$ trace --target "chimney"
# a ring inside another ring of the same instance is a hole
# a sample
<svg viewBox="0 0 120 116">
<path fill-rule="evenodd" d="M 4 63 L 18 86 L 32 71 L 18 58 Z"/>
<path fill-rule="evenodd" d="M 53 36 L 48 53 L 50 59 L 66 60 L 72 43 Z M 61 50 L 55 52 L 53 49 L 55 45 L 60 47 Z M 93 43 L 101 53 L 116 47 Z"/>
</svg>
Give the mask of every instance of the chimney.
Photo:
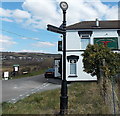
<svg viewBox="0 0 120 116">
<path fill-rule="evenodd" d="M 99 21 L 97 17 L 96 20 L 96 26 L 99 27 Z"/>
</svg>

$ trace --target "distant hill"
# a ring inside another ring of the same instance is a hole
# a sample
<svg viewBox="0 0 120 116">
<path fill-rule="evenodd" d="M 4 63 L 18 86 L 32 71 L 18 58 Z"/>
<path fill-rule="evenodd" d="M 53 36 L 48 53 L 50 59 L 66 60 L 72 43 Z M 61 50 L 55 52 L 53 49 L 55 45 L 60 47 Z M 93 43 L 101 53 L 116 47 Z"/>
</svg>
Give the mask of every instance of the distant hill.
<svg viewBox="0 0 120 116">
<path fill-rule="evenodd" d="M 12 57 L 16 58 L 23 57 L 27 57 L 25 58 L 30 57 L 34 58 L 37 57 L 59 57 L 62 55 L 60 54 L 56 54 L 42 53 L 37 53 L 23 52 L 0 52 L 1 55 L 2 53 L 2 58 L 11 59 L 12 59 Z"/>
<path fill-rule="evenodd" d="M 56 54 L 40 53 L 36 53 L 20 52 L 0 52 L 0 54 L 3 54 L 0 56 L 0 60 L 2 60 L 2 69 L 0 69 L 1 70 L 8 70 L 8 69 L 12 70 L 12 66 L 15 64 L 19 64 L 20 66 L 20 68 L 29 67 L 31 68 L 36 67 L 37 70 L 38 68 L 39 67 L 44 68 L 46 65 L 46 67 L 49 66 L 49 67 L 53 65 L 54 63 L 54 58 L 58 58 L 61 57 L 61 54 Z"/>
</svg>

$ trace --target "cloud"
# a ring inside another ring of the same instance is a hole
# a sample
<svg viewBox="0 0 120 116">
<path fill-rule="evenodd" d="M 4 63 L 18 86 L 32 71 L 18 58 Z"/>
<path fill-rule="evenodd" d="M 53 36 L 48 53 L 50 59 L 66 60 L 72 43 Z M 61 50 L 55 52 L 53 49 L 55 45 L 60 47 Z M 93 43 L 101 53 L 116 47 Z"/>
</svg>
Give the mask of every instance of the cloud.
<svg viewBox="0 0 120 116">
<path fill-rule="evenodd" d="M 0 51 L 4 51 L 5 49 L 4 47 L 3 49 L 1 45 L 0 47 Z"/>
<path fill-rule="evenodd" d="M 106 18 L 106 19 L 110 19 L 113 20 L 118 19 L 118 7 L 116 6 L 114 6 L 112 7 L 106 11 L 106 16 L 105 14 Z"/>
<path fill-rule="evenodd" d="M 14 10 L 12 10 L 0 8 L 0 16 L 2 16 L 3 15 L 6 19 L 6 17 L 10 17 L 16 21 L 18 23 L 22 24 L 26 27 L 31 27 L 31 29 L 46 29 L 46 25 L 49 24 L 60 26 L 62 22 L 62 11 L 59 6 L 59 3 L 63 0 L 25 0 L 22 5 L 23 10 L 18 9 Z M 101 2 L 101 0 L 90 0 L 92 1 L 86 0 L 64 0 L 68 3 L 69 7 L 67 11 L 67 25 L 73 24 L 81 21 L 90 20 L 94 20 L 97 18 L 99 18 L 101 20 L 118 19 L 118 5 L 112 7 Z"/>
<path fill-rule="evenodd" d="M 56 45 L 56 43 L 46 42 L 38 42 L 31 45 L 33 45 L 33 46 L 45 48 L 48 47 L 55 47 Z"/>
<path fill-rule="evenodd" d="M 0 20 L 8 22 L 12 22 L 14 21 L 8 18 L 0 18 Z"/>
<path fill-rule="evenodd" d="M 3 19 L 1 20 L 9 22 L 13 22 L 13 20 L 14 20 L 19 23 L 23 23 L 25 19 L 30 19 L 31 18 L 31 14 L 29 12 L 22 10 L 19 9 L 11 10 L 0 8 L 0 15 Z M 10 18 L 12 19 L 9 19 Z"/>
<path fill-rule="evenodd" d="M 7 17 L 11 17 L 11 10 L 0 8 L 0 16 Z"/>
<path fill-rule="evenodd" d="M 1 45 L 0 46 L 0 50 L 5 50 L 12 46 L 13 45 L 17 44 L 14 40 L 13 42 L 13 38 L 9 37 L 10 36 L 2 35 L 0 33 L 0 41 Z"/>
<path fill-rule="evenodd" d="M 103 4 L 100 0 L 91 0 L 94 2 L 89 2 L 89 0 L 64 0 L 68 3 L 69 7 L 67 13 L 67 24 L 69 25 L 80 21 L 87 20 L 95 20 L 96 18 L 109 20 L 110 19 L 118 19 L 117 14 L 118 16 L 117 6 L 113 7 L 112 8 L 107 5 Z M 45 29 L 47 24 L 51 24 L 59 26 L 62 22 L 62 12 L 60 8 L 59 7 L 59 3 L 63 0 L 39 0 L 41 1 L 35 0 L 25 0 L 25 1 L 22 6 L 23 8 L 31 13 L 32 17 L 32 19 L 29 19 L 26 23 L 32 25 L 33 28 L 39 29 L 43 28 Z M 114 18 L 111 17 L 113 16 Z M 108 15 L 109 14 L 111 15 Z"/>
<path fill-rule="evenodd" d="M 33 28 L 42 29 L 40 28 L 44 29 L 43 28 L 45 29 L 46 28 L 46 24 L 51 23 L 55 24 L 53 25 L 58 25 L 61 20 L 61 14 L 60 14 L 55 0 L 31 0 L 32 1 L 26 0 L 23 4 L 22 6 L 25 10 L 30 12 L 32 16 L 32 19 L 29 19 L 27 22 L 27 23 L 32 24 Z"/>
<path fill-rule="evenodd" d="M 41 40 L 39 38 L 35 38 L 27 37 L 21 37 L 23 38 L 19 38 L 24 40 L 29 39 L 39 41 Z"/>
<path fill-rule="evenodd" d="M 13 11 L 12 14 L 13 17 L 19 19 L 24 19 L 28 18 L 28 20 L 31 16 L 30 13 L 27 12 L 22 10 L 17 9 Z"/>
<path fill-rule="evenodd" d="M 25 50 L 17 51 L 18 52 L 26 52 L 35 53 L 33 52 L 40 53 L 47 53 L 45 51 L 41 50 L 29 50 L 23 49 Z"/>
</svg>

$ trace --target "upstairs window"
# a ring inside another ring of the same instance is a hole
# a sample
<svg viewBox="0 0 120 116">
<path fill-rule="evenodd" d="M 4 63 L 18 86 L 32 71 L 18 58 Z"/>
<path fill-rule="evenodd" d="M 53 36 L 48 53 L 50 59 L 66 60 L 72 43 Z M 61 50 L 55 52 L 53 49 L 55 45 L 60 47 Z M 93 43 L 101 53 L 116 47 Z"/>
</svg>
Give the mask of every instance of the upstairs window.
<svg viewBox="0 0 120 116">
<path fill-rule="evenodd" d="M 88 34 L 81 34 L 81 49 L 84 50 L 85 50 L 88 44 L 90 44 L 90 35 Z"/>
<path fill-rule="evenodd" d="M 81 46 L 81 50 L 85 50 L 88 44 L 90 44 L 90 39 L 93 33 L 92 31 L 78 31 L 78 34 L 80 38 Z"/>
</svg>

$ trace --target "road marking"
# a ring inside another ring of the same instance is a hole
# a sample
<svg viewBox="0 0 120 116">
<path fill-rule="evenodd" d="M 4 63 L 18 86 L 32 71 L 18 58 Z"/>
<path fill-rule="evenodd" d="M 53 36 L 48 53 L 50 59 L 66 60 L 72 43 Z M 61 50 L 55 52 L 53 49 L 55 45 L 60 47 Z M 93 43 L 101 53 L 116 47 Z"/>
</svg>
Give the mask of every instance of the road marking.
<svg viewBox="0 0 120 116">
<path fill-rule="evenodd" d="M 43 87 L 45 87 L 51 84 L 49 84 L 48 82 L 48 84 Z"/>
<path fill-rule="evenodd" d="M 33 89 L 28 91 L 23 94 L 21 94 L 17 97 L 8 101 L 9 102 L 15 103 L 20 100 L 25 98 L 26 97 L 30 96 L 30 94 L 33 94 L 46 87 L 50 85 L 49 83 L 43 83 L 43 84 Z M 14 88 L 19 88 L 15 86 Z"/>
</svg>

